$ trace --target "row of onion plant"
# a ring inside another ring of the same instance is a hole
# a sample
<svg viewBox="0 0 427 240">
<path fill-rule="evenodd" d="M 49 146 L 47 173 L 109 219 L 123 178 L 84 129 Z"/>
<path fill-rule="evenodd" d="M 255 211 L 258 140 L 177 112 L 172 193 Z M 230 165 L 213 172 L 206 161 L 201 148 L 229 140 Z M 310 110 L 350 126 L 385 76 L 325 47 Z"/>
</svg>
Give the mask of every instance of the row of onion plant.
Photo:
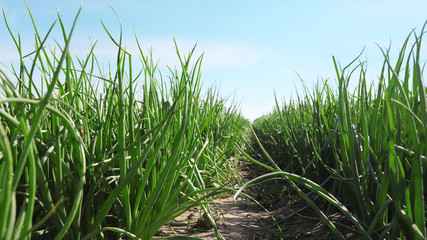
<svg viewBox="0 0 427 240">
<path fill-rule="evenodd" d="M 275 111 L 254 123 L 255 141 L 258 147 L 256 151 L 264 154 L 264 160 L 248 155 L 249 159 L 271 172 L 250 181 L 245 187 L 259 181 L 278 178 L 287 179 L 291 186 L 315 211 L 324 221 L 338 239 L 345 239 L 344 235 L 337 229 L 338 223 L 329 218 L 331 208 L 321 209 L 309 195 L 313 192 L 343 213 L 351 224 L 351 229 L 363 239 L 426 239 L 426 210 L 425 206 L 427 149 L 427 125 L 426 90 L 423 72 L 424 65 L 421 48 L 424 26 L 419 35 L 414 31 L 408 36 L 395 60 L 390 59 L 389 50 L 380 48 L 384 58 L 383 65 L 377 79 L 371 81 L 367 79 L 366 62 L 355 60 L 342 69 L 334 57 L 337 85 L 325 80 L 310 92 L 306 86 L 303 96 L 280 106 L 277 102 Z M 352 81 L 357 81 L 356 87 L 351 89 Z"/>
<path fill-rule="evenodd" d="M 126 50 L 122 41 L 122 34 L 115 38 L 103 24 L 107 36 L 117 47 L 116 62 L 105 74 L 95 54 L 96 42 L 92 46 L 90 51 L 85 58 L 72 58 L 69 49 L 73 30 L 78 21 L 79 11 L 68 34 L 60 15 L 45 35 L 40 34 L 29 9 L 28 11 L 34 26 L 34 50 L 25 53 L 21 38 L 10 30 L 3 8 L 4 21 L 15 44 L 20 61 L 19 66 L 0 71 L 1 88 L 0 109 L 0 239 L 30 239 L 38 235 L 54 239 L 92 239 L 114 234 L 136 239 L 151 239 L 160 227 L 193 206 L 200 205 L 220 238 L 208 204 L 212 196 L 225 192 L 226 176 L 234 171 L 231 160 L 235 143 L 239 141 L 241 126 L 245 122 L 239 114 L 237 106 L 220 97 L 214 87 L 202 92 L 201 75 L 202 56 L 195 59 L 192 49 L 186 57 L 181 56 L 177 48 L 178 68 L 169 68 L 168 78 L 164 80 L 151 54 L 144 54 L 136 36 L 139 52 L 134 55 Z M 46 44 L 53 30 L 58 24 L 63 38 L 55 40 L 57 45 L 53 48 Z M 134 64 L 136 54 L 140 64 Z"/>
</svg>

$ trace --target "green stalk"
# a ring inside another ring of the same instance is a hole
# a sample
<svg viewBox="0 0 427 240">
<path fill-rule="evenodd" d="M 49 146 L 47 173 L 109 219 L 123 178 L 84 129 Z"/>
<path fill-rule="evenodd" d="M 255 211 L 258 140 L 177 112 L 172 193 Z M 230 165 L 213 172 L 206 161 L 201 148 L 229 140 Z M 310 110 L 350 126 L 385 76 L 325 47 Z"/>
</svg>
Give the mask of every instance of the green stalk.
<svg viewBox="0 0 427 240">
<path fill-rule="evenodd" d="M 10 239 L 12 230 L 10 227 L 8 230 L 8 224 L 14 221 L 10 217 L 12 214 L 12 205 L 14 200 L 12 197 L 13 192 L 12 187 L 13 165 L 13 160 L 11 146 L 7 136 L 6 131 L 3 125 L 4 124 L 0 124 L 0 148 L 3 154 L 3 158 L 0 167 L 0 176 L 1 174 L 0 183 L 0 190 L 2 193 L 0 196 L 0 216 L 4 216 L 0 218 L 0 238 L 5 240 Z M 3 72 L 0 73 L 3 74 Z"/>
</svg>

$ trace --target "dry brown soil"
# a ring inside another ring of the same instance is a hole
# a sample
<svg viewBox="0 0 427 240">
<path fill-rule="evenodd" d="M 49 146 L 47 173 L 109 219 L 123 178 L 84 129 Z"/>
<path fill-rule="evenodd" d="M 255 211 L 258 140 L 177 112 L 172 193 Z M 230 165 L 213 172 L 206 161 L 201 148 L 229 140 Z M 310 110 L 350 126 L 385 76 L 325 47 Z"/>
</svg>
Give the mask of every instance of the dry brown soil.
<svg viewBox="0 0 427 240">
<path fill-rule="evenodd" d="M 288 186 L 285 181 L 275 181 L 259 186 L 252 190 L 249 194 L 262 203 L 265 208 L 269 209 L 270 215 L 257 204 L 247 199 L 240 197 L 234 202 L 231 194 L 225 195 L 214 200 L 216 204 L 211 205 L 212 209 L 215 213 L 215 221 L 221 234 L 224 239 L 254 239 L 337 239 L 311 208 L 307 206 L 306 202 L 302 199 L 293 191 Z M 215 231 L 204 222 L 203 212 L 198 206 L 189 210 L 174 220 L 171 225 L 162 227 L 155 237 L 180 236 L 187 236 L 210 240 L 217 239 Z M 331 211 L 328 216 L 340 225 L 345 226 L 351 226 L 341 214 L 333 211 Z M 357 235 L 344 227 L 338 227 L 347 239 L 357 239 Z M 249 179 L 254 176 L 247 167 L 241 165 L 241 173 L 243 173 L 245 178 Z M 318 205 L 324 208 L 326 213 L 327 205 L 318 200 L 315 200 Z M 175 226 L 176 222 L 188 224 L 181 226 Z M 273 215 L 275 220 L 270 216 Z"/>
<path fill-rule="evenodd" d="M 226 195 L 215 200 L 216 204 L 219 208 L 213 207 L 216 212 L 215 220 L 220 233 L 226 239 L 268 239 L 262 230 L 264 227 L 259 220 L 260 219 L 268 217 L 268 213 L 257 210 L 253 203 L 245 199 L 239 198 L 235 203 L 231 195 Z M 217 239 L 215 232 L 211 227 L 207 226 L 210 223 L 205 223 L 203 213 L 199 207 L 195 207 L 186 212 L 172 222 L 191 223 L 185 226 L 163 226 L 158 233 L 156 237 L 165 236 L 173 236 L 174 232 L 179 236 L 188 236 L 206 239 Z"/>
</svg>

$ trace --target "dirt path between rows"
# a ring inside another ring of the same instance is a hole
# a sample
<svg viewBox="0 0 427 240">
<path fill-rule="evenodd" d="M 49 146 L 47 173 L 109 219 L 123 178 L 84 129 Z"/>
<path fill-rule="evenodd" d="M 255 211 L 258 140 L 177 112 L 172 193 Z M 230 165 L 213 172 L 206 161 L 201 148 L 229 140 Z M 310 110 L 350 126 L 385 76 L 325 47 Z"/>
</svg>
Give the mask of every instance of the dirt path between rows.
<svg viewBox="0 0 427 240">
<path fill-rule="evenodd" d="M 234 203 L 232 193 L 226 194 L 215 199 L 214 204 L 210 204 L 219 231 L 224 239 L 228 240 L 301 239 L 305 240 L 314 239 L 326 240 L 327 239 L 337 239 L 325 224 L 298 194 L 283 180 L 276 180 L 263 184 L 251 189 L 249 194 L 263 204 L 263 206 L 269 210 L 270 214 L 274 216 L 275 220 L 262 208 L 257 204 L 250 200 L 240 197 Z M 200 207 L 194 207 L 172 221 L 170 225 L 163 226 L 158 232 L 155 237 L 185 236 L 209 240 L 213 240 L 218 239 L 208 220 L 203 218 L 203 212 Z M 319 200 L 312 199 L 320 208 L 325 211 L 329 218 L 339 224 L 338 228 L 346 239 L 356 239 L 360 236 L 353 231 L 348 229 L 352 224 L 345 218 L 342 213 L 334 211 L 326 211 L 328 204 Z M 259 171 L 253 171 L 248 168 L 248 164 L 242 164 L 238 162 L 242 179 L 251 179 L 257 176 Z M 180 227 L 175 223 L 181 223 Z"/>
<path fill-rule="evenodd" d="M 269 217 L 265 211 L 259 210 L 256 204 L 246 199 L 240 198 L 235 202 L 233 201 L 233 197 L 228 194 L 216 199 L 215 202 L 219 209 L 216 209 L 213 203 L 212 205 L 216 213 L 215 219 L 218 228 L 222 236 L 226 239 L 246 240 L 247 239 L 271 239 L 267 232 L 263 230 L 265 227 L 260 220 Z M 172 222 L 191 223 L 185 226 L 163 226 L 158 233 L 157 237 L 173 236 L 175 231 L 176 236 L 188 236 L 210 240 L 217 239 L 214 230 L 211 228 L 205 226 L 210 224 L 204 222 L 203 213 L 199 207 L 195 207 L 186 212 Z"/>
<path fill-rule="evenodd" d="M 264 219 L 270 219 L 269 214 L 254 202 L 240 196 L 238 197 L 237 201 L 233 201 L 233 193 L 231 192 L 214 199 L 214 204 L 210 204 L 215 222 L 220 233 L 224 239 L 243 240 L 251 239 L 255 240 L 266 239 L 274 239 L 266 228 Z M 194 207 L 172 221 L 172 223 L 190 223 L 182 226 L 176 226 L 166 225 L 161 228 L 156 235 L 156 237 L 181 236 L 187 236 L 209 240 L 217 240 L 215 232 L 211 226 L 209 220 L 204 218 L 204 211 L 199 207 Z M 248 163 L 245 163 L 238 159 L 234 159 L 236 165 L 239 169 L 239 176 L 230 177 L 239 179 L 240 184 L 252 178 Z"/>
</svg>

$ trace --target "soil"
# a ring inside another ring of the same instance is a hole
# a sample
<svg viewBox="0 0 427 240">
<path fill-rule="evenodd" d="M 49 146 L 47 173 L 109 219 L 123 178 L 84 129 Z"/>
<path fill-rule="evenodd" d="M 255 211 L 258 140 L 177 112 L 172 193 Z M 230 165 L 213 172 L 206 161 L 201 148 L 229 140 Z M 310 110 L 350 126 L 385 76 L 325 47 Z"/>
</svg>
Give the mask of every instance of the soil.
<svg viewBox="0 0 427 240">
<path fill-rule="evenodd" d="M 261 230 L 265 227 L 260 220 L 269 216 L 266 212 L 256 210 L 254 204 L 246 199 L 239 198 L 235 203 L 231 195 L 227 195 L 219 198 L 215 201 L 219 208 L 215 217 L 216 224 L 221 235 L 226 239 L 269 239 L 264 237 L 267 234 Z M 172 224 L 178 222 L 191 224 L 182 227 L 176 226 L 163 226 L 156 235 L 156 237 L 160 237 L 173 236 L 175 231 L 177 236 L 188 236 L 205 239 L 217 239 L 216 235 L 208 220 L 204 218 L 203 211 L 202 212 L 199 206 L 191 209 L 180 216 L 173 221 Z"/>
<path fill-rule="evenodd" d="M 259 203 L 240 197 L 234 202 L 231 193 L 217 198 L 211 206 L 215 213 L 215 221 L 219 231 L 224 239 L 242 240 L 251 239 L 337 239 L 334 235 L 317 215 L 296 192 L 291 189 L 285 181 L 277 180 L 252 188 L 248 194 L 256 199 Z M 171 224 L 163 226 L 156 235 L 156 237 L 186 236 L 210 240 L 218 239 L 215 232 L 199 207 L 195 207 L 186 212 L 171 222 Z M 357 239 L 361 236 L 351 230 L 352 226 L 341 213 L 331 211 L 327 211 L 329 205 L 319 200 L 313 199 L 319 207 L 327 213 L 329 218 L 336 222 L 337 227 L 346 239 Z M 250 179 L 254 177 L 254 171 L 246 164 L 240 164 L 240 172 L 246 179 Z M 186 223 L 182 226 L 176 226 L 176 223 Z M 267 209 L 269 213 L 264 209 L 260 205 Z"/>
</svg>

